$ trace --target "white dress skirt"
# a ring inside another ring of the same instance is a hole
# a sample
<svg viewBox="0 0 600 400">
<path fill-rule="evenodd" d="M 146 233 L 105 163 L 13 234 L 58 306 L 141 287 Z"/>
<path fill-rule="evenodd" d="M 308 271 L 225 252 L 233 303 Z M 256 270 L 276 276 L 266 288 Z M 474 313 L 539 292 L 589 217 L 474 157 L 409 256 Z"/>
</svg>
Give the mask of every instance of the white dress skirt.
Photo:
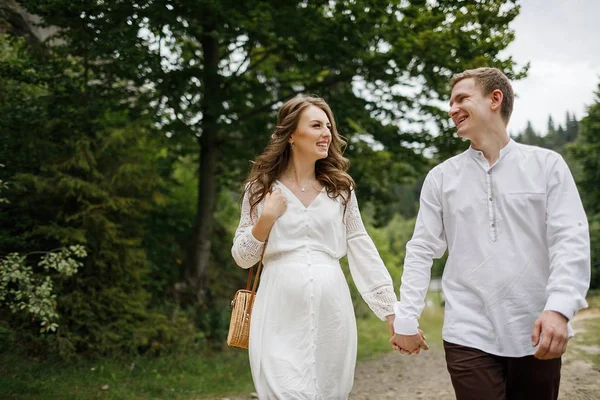
<svg viewBox="0 0 600 400">
<path fill-rule="evenodd" d="M 278 181 L 274 185 L 280 188 L 287 200 L 287 210 L 276 222 L 271 231 L 265 253 L 263 270 L 251 317 L 249 354 L 253 380 L 259 399 L 346 399 L 352 388 L 356 360 L 357 336 L 355 317 L 349 289 L 338 259 L 347 254 L 351 273 L 357 288 L 366 302 L 380 319 L 394 313 L 393 306 L 396 300 L 391 278 L 363 225 L 354 191 L 345 210 L 340 198 L 331 199 L 324 189 L 309 206 L 305 207 L 285 185 Z M 241 219 L 235 236 L 232 254 L 238 265 L 247 269 L 259 261 L 264 244 L 252 237 L 251 230 L 262 210 L 261 204 L 251 213 L 247 194 L 243 199 Z"/>
</svg>

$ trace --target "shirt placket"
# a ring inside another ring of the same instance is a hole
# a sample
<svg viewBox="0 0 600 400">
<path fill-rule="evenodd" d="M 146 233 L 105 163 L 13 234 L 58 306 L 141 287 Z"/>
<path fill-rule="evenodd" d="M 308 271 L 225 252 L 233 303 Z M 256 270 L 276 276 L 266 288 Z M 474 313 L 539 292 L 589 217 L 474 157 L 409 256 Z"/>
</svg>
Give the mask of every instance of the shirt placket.
<svg viewBox="0 0 600 400">
<path fill-rule="evenodd" d="M 317 340 L 316 335 L 316 322 L 314 277 L 312 268 L 312 264 L 310 248 L 310 234 L 309 236 L 310 222 L 308 210 L 305 207 L 304 211 L 305 245 L 305 251 L 308 269 L 308 276 L 309 280 L 308 289 L 310 300 L 309 304 L 310 310 L 310 317 L 309 321 L 310 327 L 310 331 L 312 354 L 313 381 L 316 391 L 317 385 L 316 356 L 316 344 Z"/>
<path fill-rule="evenodd" d="M 493 169 L 489 168 L 486 173 L 486 186 L 488 211 L 489 229 L 490 237 L 493 242 L 497 241 L 498 233 L 498 225 L 496 209 L 495 204 L 496 200 L 493 187 L 492 174 L 492 170 Z"/>
</svg>

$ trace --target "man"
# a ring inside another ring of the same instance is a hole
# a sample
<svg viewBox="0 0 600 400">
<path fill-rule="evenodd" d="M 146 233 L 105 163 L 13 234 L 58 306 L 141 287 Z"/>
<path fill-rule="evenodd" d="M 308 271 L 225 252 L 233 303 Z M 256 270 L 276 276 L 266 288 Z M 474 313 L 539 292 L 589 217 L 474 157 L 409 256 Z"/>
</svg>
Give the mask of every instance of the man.
<svg viewBox="0 0 600 400">
<path fill-rule="evenodd" d="M 395 306 L 394 336 L 389 341 L 404 353 L 417 353 L 428 346 L 418 331 L 418 319 L 423 309 L 433 259 L 441 257 L 447 248 L 449 254 L 443 275 L 442 286 L 446 301 L 443 334 L 447 365 L 458 400 L 535 399 L 557 399 L 560 379 L 561 355 L 565 352 L 568 339 L 572 335 L 569 321 L 579 309 L 587 307 L 585 297 L 590 281 L 589 231 L 586 216 L 570 171 L 560 155 L 550 150 L 519 144 L 509 138 L 506 128 L 512 111 L 514 96 L 510 82 L 502 72 L 491 67 L 465 71 L 453 77 L 449 114 L 456 125 L 458 136 L 470 140 L 471 146 L 467 151 L 444 162 L 430 171 L 422 188 L 419 212 L 412 240 L 408 241 L 399 302 Z"/>
</svg>

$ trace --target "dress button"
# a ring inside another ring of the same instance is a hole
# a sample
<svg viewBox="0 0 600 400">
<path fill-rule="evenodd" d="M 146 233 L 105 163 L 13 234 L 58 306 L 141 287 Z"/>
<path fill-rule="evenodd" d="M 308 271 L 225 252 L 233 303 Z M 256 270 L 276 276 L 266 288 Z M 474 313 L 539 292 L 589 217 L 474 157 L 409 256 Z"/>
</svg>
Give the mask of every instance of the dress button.
<svg viewBox="0 0 600 400">
<path fill-rule="evenodd" d="M 491 175 L 492 171 L 490 170 L 492 169 L 488 170 L 487 174 L 490 175 Z"/>
<path fill-rule="evenodd" d="M 492 197 L 489 197 L 489 201 L 492 201 L 493 200 Z"/>
<path fill-rule="evenodd" d="M 491 226 L 494 227 L 497 225 L 494 223 L 492 223 Z"/>
</svg>

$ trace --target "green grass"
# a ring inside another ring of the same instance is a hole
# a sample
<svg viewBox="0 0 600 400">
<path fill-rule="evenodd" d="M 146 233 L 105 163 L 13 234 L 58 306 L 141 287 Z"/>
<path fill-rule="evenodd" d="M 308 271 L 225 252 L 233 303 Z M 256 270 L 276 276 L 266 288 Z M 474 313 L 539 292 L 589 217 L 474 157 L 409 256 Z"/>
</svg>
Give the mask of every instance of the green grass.
<svg viewBox="0 0 600 400">
<path fill-rule="evenodd" d="M 590 290 L 586 299 L 591 310 L 593 308 L 600 309 L 600 289 L 595 289 L 597 290 Z"/>
<path fill-rule="evenodd" d="M 125 362 L 104 359 L 96 362 L 81 362 L 76 365 L 64 365 L 57 363 L 28 361 L 13 355 L 0 354 L 0 399 L 66 399 L 132 399 L 199 399 L 241 393 L 248 393 L 252 391 L 252 386 L 246 350 L 232 349 L 224 353 L 210 356 L 194 354 L 156 358 L 139 358 Z M 102 385 L 109 385 L 109 390 L 101 390 Z"/>
<path fill-rule="evenodd" d="M 37 362 L 12 354 L 0 354 L 0 399 L 6 400 L 13 399 L 25 400 L 50 399 L 72 400 L 103 399 L 143 400 L 158 399 L 189 400 L 212 399 L 253 391 L 248 359 L 246 350 L 228 349 L 221 354 L 205 355 L 191 353 L 179 356 L 165 356 L 157 358 L 141 357 L 125 361 L 105 359 L 94 361 L 84 361 L 73 364 L 45 361 Z M 390 351 L 388 325 L 369 313 L 370 317 L 358 319 L 359 344 L 358 353 L 359 360 L 371 358 Z M 430 346 L 441 342 L 442 307 L 436 306 L 426 308 L 420 321 L 421 328 L 426 332 Z M 101 390 L 102 385 L 109 385 L 109 390 Z"/>
<path fill-rule="evenodd" d="M 584 330 L 576 335 L 573 339 L 574 341 L 574 345 L 578 352 L 585 358 L 591 362 L 598 368 L 600 368 L 600 354 L 598 353 L 600 350 L 600 317 L 592 319 L 584 320 L 578 325 L 584 329 Z"/>
<path fill-rule="evenodd" d="M 600 291 L 590 293 L 587 299 L 589 306 L 590 312 L 597 315 L 593 318 L 586 318 L 575 322 L 576 335 L 569 344 L 568 352 L 573 354 L 578 358 L 583 358 L 588 360 L 600 369 L 600 315 L 596 314 L 600 311 Z"/>
<path fill-rule="evenodd" d="M 368 318 L 362 318 L 357 320 L 358 334 L 358 359 L 359 361 L 373 358 L 383 353 L 391 351 L 391 346 L 388 341 L 390 337 L 387 322 L 382 322 L 371 313 Z M 441 332 L 443 321 L 443 309 L 439 304 L 439 299 L 437 294 L 428 294 L 428 300 L 430 300 L 432 305 L 425 308 L 419 321 L 420 329 L 423 330 L 427 338 L 427 343 L 431 346 L 442 346 Z"/>
</svg>

